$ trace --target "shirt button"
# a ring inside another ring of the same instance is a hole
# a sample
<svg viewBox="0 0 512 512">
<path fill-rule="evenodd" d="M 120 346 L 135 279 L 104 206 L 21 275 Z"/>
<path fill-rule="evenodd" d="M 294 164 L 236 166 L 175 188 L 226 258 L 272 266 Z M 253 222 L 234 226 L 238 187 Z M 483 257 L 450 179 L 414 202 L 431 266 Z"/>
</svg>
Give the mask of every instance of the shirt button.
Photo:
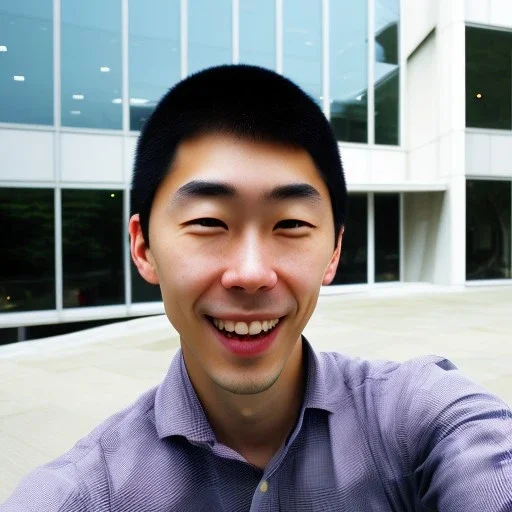
<svg viewBox="0 0 512 512">
<path fill-rule="evenodd" d="M 260 486 L 260 490 L 262 493 L 266 493 L 268 489 L 268 483 L 266 480 L 262 482 Z"/>
</svg>

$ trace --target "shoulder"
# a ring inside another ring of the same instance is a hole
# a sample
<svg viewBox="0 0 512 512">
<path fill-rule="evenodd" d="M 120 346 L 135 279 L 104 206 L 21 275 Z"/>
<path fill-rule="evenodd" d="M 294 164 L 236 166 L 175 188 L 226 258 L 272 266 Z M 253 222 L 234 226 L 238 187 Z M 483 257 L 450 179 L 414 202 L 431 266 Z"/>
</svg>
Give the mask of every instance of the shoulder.
<svg viewBox="0 0 512 512">
<path fill-rule="evenodd" d="M 131 450 L 136 438 L 157 433 L 154 424 L 154 402 L 156 388 L 145 392 L 135 403 L 111 416 L 78 442 L 71 450 L 50 462 L 34 470 L 22 480 L 12 495 L 0 508 L 0 512 L 42 510 L 50 512 L 64 510 L 83 511 L 108 509 L 109 493 L 109 472 L 105 455 L 122 447 L 125 454 Z"/>
</svg>

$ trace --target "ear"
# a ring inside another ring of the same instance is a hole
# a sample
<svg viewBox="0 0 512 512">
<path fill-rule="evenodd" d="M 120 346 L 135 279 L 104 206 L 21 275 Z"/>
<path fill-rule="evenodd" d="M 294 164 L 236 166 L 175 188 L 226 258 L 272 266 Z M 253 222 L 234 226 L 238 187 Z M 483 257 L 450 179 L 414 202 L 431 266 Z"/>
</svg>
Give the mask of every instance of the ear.
<svg viewBox="0 0 512 512">
<path fill-rule="evenodd" d="M 341 254 L 343 234 L 344 232 L 344 226 L 341 227 L 336 246 L 330 261 L 325 271 L 323 276 L 322 285 L 329 285 L 334 279 L 340 258 Z"/>
<path fill-rule="evenodd" d="M 130 219 L 129 223 L 130 245 L 131 257 L 138 270 L 140 275 L 150 284 L 159 284 L 159 281 L 155 266 L 154 260 L 150 250 L 146 245 L 143 235 L 139 218 L 139 214 L 135 214 Z"/>
</svg>

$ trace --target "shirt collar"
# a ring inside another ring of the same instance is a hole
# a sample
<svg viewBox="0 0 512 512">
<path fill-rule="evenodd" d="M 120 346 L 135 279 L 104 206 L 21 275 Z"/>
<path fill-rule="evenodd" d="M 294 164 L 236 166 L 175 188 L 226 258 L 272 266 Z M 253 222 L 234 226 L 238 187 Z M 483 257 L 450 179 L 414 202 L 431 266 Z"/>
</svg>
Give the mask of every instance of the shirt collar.
<svg viewBox="0 0 512 512">
<path fill-rule="evenodd" d="M 155 400 L 155 411 L 156 427 L 160 439 L 176 435 L 183 436 L 192 442 L 205 443 L 215 442 L 215 435 L 209 423 L 189 378 L 181 350 L 178 351 L 173 360 L 165 378 L 157 390 Z M 307 340 L 303 337 L 304 348 L 307 363 L 306 370 L 307 374 L 306 387 L 302 409 L 317 409 L 334 412 L 335 401 L 339 401 L 339 397 L 329 389 L 326 367 L 323 359 L 316 354 Z"/>
</svg>

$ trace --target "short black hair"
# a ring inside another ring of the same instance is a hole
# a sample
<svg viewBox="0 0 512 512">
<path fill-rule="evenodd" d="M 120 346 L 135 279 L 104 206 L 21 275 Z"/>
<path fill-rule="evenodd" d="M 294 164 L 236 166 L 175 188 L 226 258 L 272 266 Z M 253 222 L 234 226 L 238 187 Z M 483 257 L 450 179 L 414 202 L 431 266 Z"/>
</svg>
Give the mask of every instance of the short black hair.
<svg viewBox="0 0 512 512">
<path fill-rule="evenodd" d="M 154 196 L 160 184 L 171 168 L 179 143 L 201 133 L 225 133 L 256 141 L 280 143 L 305 149 L 312 158 L 329 191 L 334 219 L 336 243 L 347 212 L 347 197 L 345 180 L 337 142 L 329 123 L 315 101 L 290 80 L 270 70 L 251 65 L 223 65 L 203 70 L 186 78 L 170 89 L 160 101 L 143 128 L 138 141 L 132 183 L 133 202 L 132 213 L 139 213 L 142 232 L 146 244 L 149 248 L 149 219 Z"/>
</svg>

